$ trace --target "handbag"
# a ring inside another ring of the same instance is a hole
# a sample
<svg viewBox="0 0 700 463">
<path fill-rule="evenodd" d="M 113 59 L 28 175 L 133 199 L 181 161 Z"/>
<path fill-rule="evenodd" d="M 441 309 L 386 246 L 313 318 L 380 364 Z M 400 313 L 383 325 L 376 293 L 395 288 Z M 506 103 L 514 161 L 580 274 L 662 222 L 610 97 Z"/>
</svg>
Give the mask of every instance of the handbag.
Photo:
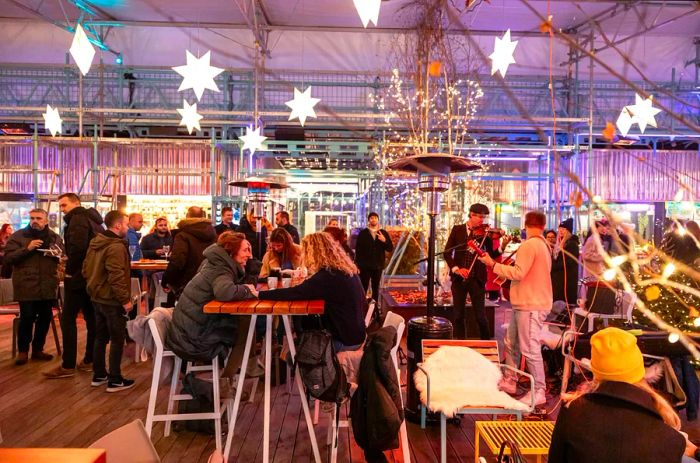
<svg viewBox="0 0 700 463">
<path fill-rule="evenodd" d="M 498 456 L 497 463 L 527 463 L 523 456 L 517 443 L 510 439 L 504 439 L 501 444 Z M 506 447 L 510 450 L 510 454 L 506 454 L 505 451 Z"/>
</svg>

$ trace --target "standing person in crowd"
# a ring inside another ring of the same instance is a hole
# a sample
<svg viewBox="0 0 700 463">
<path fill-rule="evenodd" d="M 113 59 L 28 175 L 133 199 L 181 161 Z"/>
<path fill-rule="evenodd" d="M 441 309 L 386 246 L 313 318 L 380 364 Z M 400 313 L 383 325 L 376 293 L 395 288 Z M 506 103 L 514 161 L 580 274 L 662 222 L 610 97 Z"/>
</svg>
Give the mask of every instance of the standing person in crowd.
<svg viewBox="0 0 700 463">
<path fill-rule="evenodd" d="M 379 224 L 379 215 L 375 212 L 370 212 L 367 217 L 368 223 L 368 227 L 361 230 L 357 238 L 355 261 L 359 269 L 361 281 L 366 293 L 371 283 L 372 293 L 372 297 L 375 301 L 379 301 L 379 286 L 382 272 L 385 266 L 386 252 L 393 252 L 393 244 L 387 231 L 381 228 Z"/>
<path fill-rule="evenodd" d="M 339 228 L 339 223 L 337 219 L 330 219 L 326 227 L 327 228 L 331 227 L 338 228 Z"/>
<path fill-rule="evenodd" d="M 164 257 L 163 246 L 172 246 L 173 242 L 173 238 L 169 228 L 167 218 L 163 217 L 157 218 L 154 226 L 150 233 L 141 239 L 140 248 L 144 259 L 160 259 Z"/>
<path fill-rule="evenodd" d="M 606 218 L 594 221 L 594 226 L 589 231 L 584 241 L 581 251 L 581 257 L 584 273 L 584 278 L 589 278 L 602 279 L 602 275 L 606 268 L 604 256 L 600 249 L 606 253 L 612 253 L 612 238 L 609 233 L 609 223 Z"/>
<path fill-rule="evenodd" d="M 63 250 L 63 242 L 59 236 L 48 227 L 48 213 L 42 209 L 34 209 L 29 212 L 30 222 L 29 226 L 14 233 L 7 242 L 5 249 L 4 264 L 13 267 L 12 279 L 14 299 L 19 302 L 20 314 L 18 341 L 18 356 L 14 364 L 21 365 L 28 363 L 30 343 L 32 348 L 32 360 L 50 361 L 53 356 L 43 351 L 46 337 L 53 315 L 52 307 L 56 297 L 59 282 L 57 272 L 60 256 L 47 252 L 51 247 Z"/>
<path fill-rule="evenodd" d="M 454 339 L 466 339 L 468 334 L 468 326 L 466 308 L 466 298 L 469 293 L 480 339 L 490 339 L 490 330 L 485 308 L 485 286 L 487 278 L 487 269 L 485 265 L 476 259 L 476 255 L 473 251 L 468 249 L 467 242 L 473 241 L 482 248 L 493 258 L 498 258 L 509 241 L 508 237 L 504 238 L 500 248 L 494 248 L 492 241 L 486 232 L 488 226 L 483 222 L 490 212 L 487 205 L 476 203 L 470 206 L 468 219 L 466 223 L 453 226 L 445 246 L 444 258 L 451 271 L 452 289 L 454 312 Z"/>
<path fill-rule="evenodd" d="M 553 301 L 563 301 L 569 305 L 575 305 L 577 302 L 578 286 L 578 271 L 579 243 L 578 236 L 573 234 L 573 219 L 569 218 L 560 223 L 558 229 L 557 242 L 554 248 L 551 276 L 553 295 Z"/>
<path fill-rule="evenodd" d="M 234 215 L 231 207 L 226 206 L 222 208 L 221 213 L 221 223 L 215 226 L 217 237 L 226 231 L 230 231 L 234 232 L 238 230 L 238 228 L 233 222 Z"/>
<path fill-rule="evenodd" d="M 130 254 L 130 261 L 139 261 L 142 257 L 142 253 L 140 243 L 142 235 L 140 231 L 143 226 L 143 216 L 139 213 L 131 213 L 128 217 L 128 231 L 127 238 Z"/>
<path fill-rule="evenodd" d="M 347 233 L 344 229 L 337 226 L 332 226 L 328 225 L 323 231 L 324 233 L 328 233 L 343 249 L 348 255 L 351 259 L 355 260 L 355 255 L 348 243 L 348 238 Z"/>
<path fill-rule="evenodd" d="M 334 242 L 330 235 L 323 233 L 314 233 L 304 237 L 302 241 L 302 261 L 311 276 L 298 286 L 259 292 L 259 298 L 267 300 L 295 300 L 322 299 L 325 303 L 325 312 L 321 317 L 324 328 L 330 332 L 336 353 L 360 348 L 365 339 L 366 332 L 363 317 L 365 294 L 356 266 L 343 250 Z"/>
<path fill-rule="evenodd" d="M 47 378 L 54 379 L 74 376 L 76 368 L 82 371 L 92 371 L 92 364 L 95 335 L 95 318 L 94 309 L 86 289 L 86 281 L 82 273 L 82 268 L 90 241 L 98 235 L 104 232 L 103 219 L 97 210 L 93 208 L 87 209 L 81 206 L 80 198 L 74 193 L 64 193 L 58 197 L 59 210 L 64 214 L 63 219 L 66 225 L 64 231 L 64 239 L 67 258 L 65 269 L 64 288 L 64 301 L 61 317 L 61 326 L 63 345 L 62 364 L 51 370 L 44 373 Z M 87 330 L 87 339 L 84 359 L 76 365 L 77 355 L 77 327 L 76 320 L 79 311 L 82 311 Z"/>
<path fill-rule="evenodd" d="M 697 448 L 680 432 L 681 420 L 669 403 L 646 383 L 644 361 L 635 336 L 625 331 L 610 327 L 597 332 L 591 338 L 591 369 L 593 373 L 593 381 L 586 381 L 576 394 L 566 394 L 555 425 L 548 457 L 549 463 L 576 463 L 580 462 L 613 463 L 623 462 L 646 463 L 680 463 L 685 455 L 692 456 Z"/>
<path fill-rule="evenodd" d="M 526 240 L 521 244 L 515 257 L 515 262 L 512 267 L 497 263 L 488 255 L 478 259 L 491 268 L 496 274 L 512 281 L 510 295 L 513 312 L 504 340 L 506 351 L 506 364 L 517 369 L 520 365 L 523 356 L 528 370 L 535 380 L 535 405 L 543 405 L 546 401 L 546 390 L 544 365 L 541 353 L 540 334 L 547 314 L 552 308 L 552 289 L 550 275 L 552 264 L 551 250 L 543 236 L 547 217 L 539 211 L 530 211 L 525 216 Z M 511 371 L 507 369 L 500 386 L 503 391 L 513 394 L 517 391 L 517 382 Z M 529 392 L 521 401 L 530 405 L 532 398 Z"/>
<path fill-rule="evenodd" d="M 206 213 L 201 207 L 193 206 L 188 209 L 186 218 L 178 223 L 178 230 L 174 237 L 171 256 L 161 282 L 162 286 L 166 292 L 173 291 L 175 298 L 179 297 L 180 293 L 197 272 L 203 259 L 203 253 L 205 249 L 216 241 L 216 232 L 210 220 L 206 219 Z"/>
<path fill-rule="evenodd" d="M 262 225 L 262 221 L 257 219 L 254 214 L 254 210 L 251 208 L 245 217 L 241 218 L 238 231 L 245 234 L 247 241 L 252 245 L 253 259 L 260 261 L 267 251 L 267 244 L 268 230 L 266 226 Z"/>
<path fill-rule="evenodd" d="M 262 268 L 259 274 L 261 278 L 267 277 L 272 269 L 291 270 L 298 268 L 301 264 L 301 247 L 292 241 L 292 236 L 283 228 L 277 228 L 272 231 L 267 251 L 262 260 Z"/>
<path fill-rule="evenodd" d="M 553 249 L 556 245 L 558 236 L 557 231 L 553 230 L 547 230 L 544 235 L 547 242 L 550 246 Z"/>
<path fill-rule="evenodd" d="M 501 286 L 494 281 L 498 276 L 489 268 L 487 268 L 487 279 L 485 287 L 489 300 L 493 301 L 497 301 L 500 296 Z M 488 233 L 492 243 L 492 251 L 499 251 L 501 247 L 501 239 L 502 235 L 498 229 L 493 232 Z M 502 256 L 500 255 L 494 259 L 497 262 L 501 263 Z"/>
<path fill-rule="evenodd" d="M 286 230 L 291 236 L 294 243 L 298 245 L 300 242 L 300 236 L 297 228 L 290 223 L 290 217 L 288 211 L 278 211 L 275 215 L 275 223 L 278 228 L 282 228 Z"/>
<path fill-rule="evenodd" d="M 4 249 L 10 237 L 14 232 L 12 224 L 8 223 L 4 223 L 0 228 L 0 278 L 10 278 L 12 270 L 12 265 L 4 265 L 3 257 L 4 255 Z"/>
<path fill-rule="evenodd" d="M 107 384 L 107 392 L 116 392 L 134 387 L 135 381 L 122 377 L 121 370 L 121 362 L 126 333 L 127 311 L 131 310 L 130 271 L 130 262 L 129 253 L 124 239 L 132 228 L 132 217 L 118 211 L 110 211 L 105 218 L 107 229 L 104 233 L 97 236 L 90 243 L 83 267 L 83 274 L 87 282 L 86 288 L 95 308 L 96 330 L 93 359 L 93 376 L 91 386 L 95 387 Z M 105 365 L 106 344 L 110 344 L 109 365 L 109 375 Z"/>
</svg>

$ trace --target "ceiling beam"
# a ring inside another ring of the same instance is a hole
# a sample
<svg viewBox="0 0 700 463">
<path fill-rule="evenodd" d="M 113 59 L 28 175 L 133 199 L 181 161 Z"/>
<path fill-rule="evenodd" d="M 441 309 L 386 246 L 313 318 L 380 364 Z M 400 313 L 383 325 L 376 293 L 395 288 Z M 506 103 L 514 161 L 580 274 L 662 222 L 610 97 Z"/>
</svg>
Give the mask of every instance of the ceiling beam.
<svg viewBox="0 0 700 463">
<path fill-rule="evenodd" d="M 271 55 L 268 47 L 269 29 L 270 25 L 267 16 L 258 0 L 233 0 L 238 7 L 244 18 L 248 27 L 254 35 L 257 47 L 264 56 L 271 59 Z"/>
</svg>

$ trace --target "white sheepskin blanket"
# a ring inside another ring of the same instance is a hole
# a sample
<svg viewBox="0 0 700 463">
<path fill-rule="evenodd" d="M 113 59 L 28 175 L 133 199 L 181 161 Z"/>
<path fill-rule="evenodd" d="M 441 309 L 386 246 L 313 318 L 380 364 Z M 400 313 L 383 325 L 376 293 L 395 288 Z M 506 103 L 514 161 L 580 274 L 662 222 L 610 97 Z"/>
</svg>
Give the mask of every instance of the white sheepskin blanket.
<svg viewBox="0 0 700 463">
<path fill-rule="evenodd" d="M 437 412 L 441 412 L 449 417 L 453 417 L 458 409 L 468 406 L 473 407 L 500 407 L 517 410 L 528 411 L 527 405 L 513 398 L 506 393 L 498 389 L 498 383 L 502 375 L 499 367 L 477 352 L 467 347 L 449 346 L 443 346 L 436 350 L 421 366 L 428 372 L 431 381 L 429 410 Z M 421 402 L 425 405 L 427 401 L 427 380 L 425 374 L 419 369 L 414 375 L 415 386 L 420 393 Z"/>
</svg>

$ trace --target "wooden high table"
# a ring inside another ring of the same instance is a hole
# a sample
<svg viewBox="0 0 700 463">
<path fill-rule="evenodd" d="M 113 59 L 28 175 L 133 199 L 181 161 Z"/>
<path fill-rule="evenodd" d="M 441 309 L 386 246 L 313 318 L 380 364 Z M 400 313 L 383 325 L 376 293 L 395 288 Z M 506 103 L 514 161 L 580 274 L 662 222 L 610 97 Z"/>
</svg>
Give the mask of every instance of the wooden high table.
<svg viewBox="0 0 700 463">
<path fill-rule="evenodd" d="M 290 353 L 293 360 L 296 354 L 289 317 L 291 315 L 319 315 L 324 313 L 324 300 L 276 301 L 253 299 L 250 300 L 227 302 L 213 301 L 205 305 L 203 311 L 207 313 L 216 313 L 251 316 L 251 319 L 235 394 L 233 410 L 229 416 L 228 430 L 224 452 L 224 462 L 228 460 L 243 388 L 242 383 L 245 377 L 248 361 L 253 344 L 257 316 L 266 316 L 265 349 L 264 423 L 263 462 L 269 463 L 270 411 L 270 394 L 273 316 L 281 316 L 284 326 Z M 295 374 L 295 380 L 299 391 L 314 456 L 316 462 L 321 463 L 320 455 L 305 391 L 299 374 Z"/>
</svg>

